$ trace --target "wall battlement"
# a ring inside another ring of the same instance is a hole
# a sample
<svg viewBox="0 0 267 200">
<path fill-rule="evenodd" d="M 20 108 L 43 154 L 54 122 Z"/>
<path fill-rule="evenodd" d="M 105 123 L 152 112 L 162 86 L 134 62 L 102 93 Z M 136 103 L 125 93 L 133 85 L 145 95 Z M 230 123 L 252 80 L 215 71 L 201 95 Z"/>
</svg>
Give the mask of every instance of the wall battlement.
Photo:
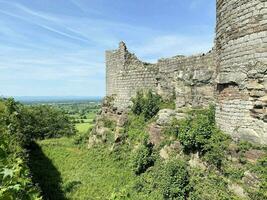
<svg viewBox="0 0 267 200">
<path fill-rule="evenodd" d="M 128 51 L 126 46 L 122 41 L 117 50 L 106 52 L 106 80 L 107 96 L 114 96 L 114 105 L 121 109 L 127 108 L 131 103 L 130 99 L 141 89 L 151 89 L 158 93 L 167 99 L 175 96 L 176 109 L 187 107 L 206 106 L 211 103 L 216 103 L 216 121 L 219 127 L 234 138 L 249 140 L 256 143 L 267 144 L 267 0 L 217 0 L 217 18 L 215 46 L 209 53 L 192 56 L 177 56 L 165 59 L 161 59 L 155 64 L 151 64 L 140 61 L 136 56 Z"/>
</svg>

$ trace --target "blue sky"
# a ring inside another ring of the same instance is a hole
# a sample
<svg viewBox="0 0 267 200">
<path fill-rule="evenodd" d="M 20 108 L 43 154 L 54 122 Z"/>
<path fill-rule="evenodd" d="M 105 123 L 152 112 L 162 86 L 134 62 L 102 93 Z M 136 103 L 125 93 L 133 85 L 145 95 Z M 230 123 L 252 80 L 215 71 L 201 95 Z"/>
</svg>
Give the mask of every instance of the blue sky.
<svg viewBox="0 0 267 200">
<path fill-rule="evenodd" d="M 0 95 L 13 96 L 103 96 L 105 92 L 105 50 L 117 48 L 119 41 L 125 41 L 129 50 L 135 53 L 140 59 L 150 62 L 156 62 L 159 58 L 172 56 L 180 54 L 187 55 L 208 51 L 213 45 L 215 26 L 215 0 L 104 0 L 0 0 Z"/>
</svg>

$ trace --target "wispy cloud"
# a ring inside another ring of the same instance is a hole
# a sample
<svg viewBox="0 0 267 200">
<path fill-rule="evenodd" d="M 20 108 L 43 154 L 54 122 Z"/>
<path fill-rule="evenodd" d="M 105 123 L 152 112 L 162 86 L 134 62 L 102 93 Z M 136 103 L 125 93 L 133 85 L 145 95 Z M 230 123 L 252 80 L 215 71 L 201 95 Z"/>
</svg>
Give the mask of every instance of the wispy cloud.
<svg viewBox="0 0 267 200">
<path fill-rule="evenodd" d="M 155 61 L 159 58 L 173 56 L 179 54 L 184 54 L 188 55 L 199 52 L 208 51 L 212 46 L 212 31 L 205 31 L 210 29 L 209 25 L 203 24 L 192 25 L 190 34 L 182 34 L 178 32 L 171 32 L 160 27 L 155 27 L 156 21 L 150 21 L 151 26 L 143 22 L 150 17 L 149 12 L 145 17 L 136 15 L 132 16 L 132 20 L 123 20 L 130 16 L 122 16 L 121 19 L 113 17 L 115 11 L 108 8 L 120 2 L 106 3 L 95 8 L 90 2 L 81 0 L 60 0 L 56 1 L 52 0 L 41 1 L 29 0 L 0 0 L 0 94 L 14 95 L 19 92 L 32 95 L 39 94 L 38 86 L 44 91 L 44 95 L 55 93 L 64 95 L 67 93 L 90 95 L 104 95 L 105 78 L 105 71 L 104 50 L 117 48 L 118 42 L 124 40 L 127 44 L 130 50 L 137 54 L 140 58 L 149 61 Z M 197 1 L 205 1 L 203 0 L 189 0 L 193 7 L 199 4 Z M 205 34 L 194 34 L 194 30 L 200 30 L 204 30 Z M 98 0 L 93 2 L 97 4 Z M 110 11 L 108 14 L 104 11 Z M 139 20 L 138 24 L 135 20 Z"/>
<path fill-rule="evenodd" d="M 181 35 L 161 35 L 163 36 L 158 36 L 148 41 L 143 44 L 136 46 L 133 47 L 133 51 L 135 51 L 137 55 L 146 60 L 146 61 L 155 62 L 159 59 L 163 57 L 169 57 L 177 55 L 190 55 L 194 54 L 205 53 L 210 50 L 212 49 L 213 45 L 211 41 L 212 41 L 213 35 L 212 35 L 207 39 L 197 36 L 190 36 L 192 37 Z"/>
</svg>

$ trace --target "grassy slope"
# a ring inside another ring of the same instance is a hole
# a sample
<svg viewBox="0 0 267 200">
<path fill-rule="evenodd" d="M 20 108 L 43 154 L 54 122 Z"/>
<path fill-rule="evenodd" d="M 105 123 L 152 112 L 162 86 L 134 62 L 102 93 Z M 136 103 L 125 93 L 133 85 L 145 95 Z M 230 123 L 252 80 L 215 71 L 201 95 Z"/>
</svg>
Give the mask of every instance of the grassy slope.
<svg viewBox="0 0 267 200">
<path fill-rule="evenodd" d="M 59 200 L 70 199 L 84 200 L 109 199 L 114 191 L 120 190 L 123 187 L 130 184 L 135 178 L 130 168 L 129 164 L 122 160 L 118 160 L 116 155 L 110 153 L 110 151 L 106 147 L 92 149 L 88 150 L 87 148 L 74 145 L 72 138 L 60 138 L 58 139 L 49 139 L 38 142 L 31 153 L 31 170 L 35 176 L 35 181 L 39 183 L 44 193 L 45 199 L 55 199 Z M 93 116 L 90 115 L 85 123 L 79 123 L 75 125 L 80 134 L 85 134 L 92 125 L 92 120 Z"/>
<path fill-rule="evenodd" d="M 131 171 L 127 165 L 121 161 L 117 161 L 115 156 L 109 153 L 106 148 L 101 148 L 89 150 L 84 148 L 79 148 L 73 144 L 69 138 L 63 138 L 59 139 L 51 139 L 42 141 L 38 143 L 42 150 L 34 153 L 35 171 L 39 171 L 39 183 L 46 186 L 46 196 L 54 197 L 53 194 L 58 193 L 58 194 L 64 192 L 67 198 L 74 199 L 79 199 L 83 200 L 88 199 L 108 199 L 113 191 L 122 187 L 123 186 L 128 184 L 133 178 Z M 42 159 L 41 151 L 49 160 L 53 160 L 51 164 L 55 167 L 47 167 L 47 159 Z M 60 178 L 55 176 L 54 169 L 57 169 Z M 54 185 L 60 184 L 61 185 L 58 187 Z M 57 192 L 54 188 L 58 188 Z"/>
<path fill-rule="evenodd" d="M 108 199 L 116 192 L 116 194 L 123 194 L 125 189 L 131 196 L 131 198 L 120 198 L 123 199 L 161 199 L 153 187 L 147 189 L 152 192 L 144 195 L 133 190 L 134 182 L 138 181 L 140 177 L 135 177 L 129 164 L 128 153 L 123 153 L 125 158 L 119 159 L 115 153 L 110 153 L 109 147 L 101 147 L 89 150 L 84 147 L 74 145 L 72 138 L 62 138 L 60 139 L 51 139 L 38 142 L 38 146 L 32 154 L 32 168 L 37 182 L 39 182 L 47 199 L 55 199 L 59 200 L 63 199 L 91 200 L 95 200 L 99 199 L 103 200 Z M 207 176 L 201 173 L 196 173 L 193 177 L 193 181 L 196 192 L 201 194 L 200 196 L 206 199 L 212 199 L 216 193 L 217 199 L 227 199 L 236 197 L 228 191 L 224 178 L 215 173 L 211 173 Z M 137 131 L 140 135 L 141 126 L 137 118 L 130 128 L 129 136 L 135 136 Z M 80 134 L 85 134 L 91 125 L 92 127 L 92 122 L 76 124 Z M 153 182 L 152 173 L 144 173 L 145 179 L 141 179 L 143 184 L 144 181 Z"/>
</svg>

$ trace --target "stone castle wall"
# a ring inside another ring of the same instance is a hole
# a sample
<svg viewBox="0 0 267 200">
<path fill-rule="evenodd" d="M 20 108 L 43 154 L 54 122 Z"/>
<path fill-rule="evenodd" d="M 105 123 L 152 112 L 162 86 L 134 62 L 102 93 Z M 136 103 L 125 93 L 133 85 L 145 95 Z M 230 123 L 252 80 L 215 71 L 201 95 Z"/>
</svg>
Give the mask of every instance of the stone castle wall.
<svg viewBox="0 0 267 200">
<path fill-rule="evenodd" d="M 266 113 L 267 67 L 267 0 L 217 0 L 217 16 L 216 39 L 216 49 L 218 57 L 217 64 L 218 81 L 217 90 L 217 101 L 216 120 L 221 129 L 226 132 L 237 138 L 249 139 L 258 143 L 267 143 L 267 117 Z"/>
<path fill-rule="evenodd" d="M 215 89 L 214 85 L 216 66 L 215 62 L 214 51 L 210 51 L 209 53 L 187 57 L 183 56 L 177 56 L 172 58 L 159 60 L 157 64 L 152 64 L 141 62 L 135 55 L 128 52 L 126 45 L 122 41 L 119 47 L 120 48 L 114 51 L 106 51 L 107 79 L 107 96 L 113 96 L 115 107 L 122 109 L 127 108 L 131 103 L 130 99 L 135 96 L 136 92 L 141 89 L 146 90 L 151 89 L 167 99 L 175 97 L 176 107 L 179 108 L 187 106 L 187 107 L 206 106 L 215 101 Z"/>
<path fill-rule="evenodd" d="M 209 104 L 215 101 L 215 94 L 214 85 L 216 64 L 215 60 L 214 51 L 211 51 L 206 54 L 197 55 L 188 57 L 182 56 L 178 56 L 168 59 L 162 59 L 157 63 L 159 70 L 158 93 L 164 97 L 169 99 L 173 95 L 175 95 L 176 108 L 187 107 L 207 106 Z"/>
<path fill-rule="evenodd" d="M 140 61 L 135 55 L 130 53 L 127 49 L 125 43 L 121 42 L 118 50 L 112 51 L 106 51 L 106 90 L 107 96 L 114 96 L 114 106 L 120 109 L 127 108 L 131 103 L 130 99 L 135 95 L 137 91 L 143 89 L 147 90 L 150 89 L 155 90 L 157 85 L 157 79 L 158 69 L 156 65 L 145 63 Z"/>
<path fill-rule="evenodd" d="M 114 51 L 107 51 L 106 55 L 107 85 L 107 96 L 114 96 L 115 100 L 114 102 L 116 107 L 123 109 L 130 105 L 130 100 L 136 93 L 139 89 L 152 89 L 167 99 L 175 97 L 176 108 L 203 106 L 216 102 L 216 122 L 221 129 L 235 138 L 242 139 L 246 139 L 258 143 L 267 144 L 267 30 L 267 0 L 217 0 L 217 22 L 216 31 L 215 48 L 206 54 L 197 55 L 188 57 L 182 56 L 159 60 L 156 64 L 150 64 L 142 62 L 133 54 L 129 53 L 124 43 L 120 43 L 119 49 Z"/>
</svg>

